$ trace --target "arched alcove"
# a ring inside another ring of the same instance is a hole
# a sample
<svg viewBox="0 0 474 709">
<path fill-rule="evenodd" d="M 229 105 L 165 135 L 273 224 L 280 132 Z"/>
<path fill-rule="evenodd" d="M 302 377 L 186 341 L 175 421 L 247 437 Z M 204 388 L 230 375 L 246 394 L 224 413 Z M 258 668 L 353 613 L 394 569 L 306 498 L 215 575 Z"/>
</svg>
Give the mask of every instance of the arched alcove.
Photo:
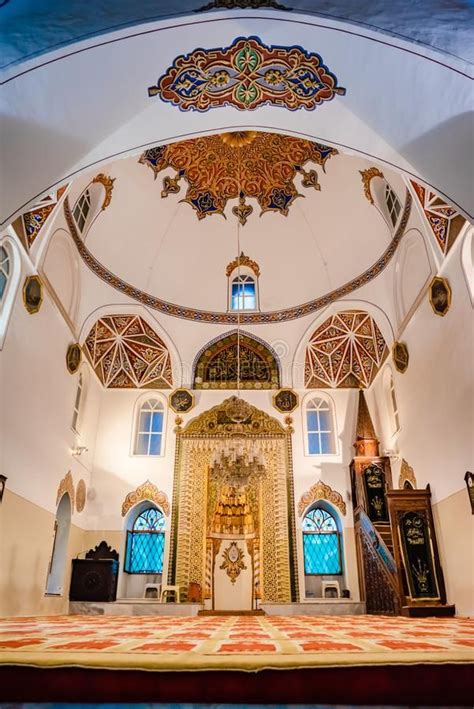
<svg viewBox="0 0 474 709">
<path fill-rule="evenodd" d="M 71 501 L 68 493 L 64 493 L 59 502 L 57 509 L 54 527 L 52 551 L 46 586 L 46 593 L 49 595 L 63 595 L 64 591 L 64 581 L 68 559 L 68 547 L 72 512 L 71 505 Z"/>
</svg>

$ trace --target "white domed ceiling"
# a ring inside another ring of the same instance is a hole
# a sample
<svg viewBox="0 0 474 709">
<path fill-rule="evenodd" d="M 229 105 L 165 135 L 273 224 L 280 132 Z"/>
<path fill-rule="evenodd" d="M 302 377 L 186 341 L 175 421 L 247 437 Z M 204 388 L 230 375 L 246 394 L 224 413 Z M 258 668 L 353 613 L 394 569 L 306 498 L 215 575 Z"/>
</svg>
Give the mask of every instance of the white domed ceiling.
<svg viewBox="0 0 474 709">
<path fill-rule="evenodd" d="M 82 257 L 97 275 L 128 295 L 164 313 L 213 322 L 235 322 L 236 313 L 228 313 L 228 287 L 227 266 L 242 251 L 259 266 L 260 313 L 243 313 L 242 322 L 274 322 L 306 315 L 361 286 L 381 273 L 393 255 L 411 206 L 402 177 L 383 171 L 405 209 L 395 234 L 365 194 L 361 171 L 367 170 L 371 163 L 310 141 L 275 134 L 246 132 L 199 138 L 152 149 L 138 157 L 122 159 L 101 168 L 114 181 L 111 204 L 98 215 L 82 241 L 75 239 Z M 72 210 L 81 188 L 74 185 L 65 208 Z"/>
</svg>

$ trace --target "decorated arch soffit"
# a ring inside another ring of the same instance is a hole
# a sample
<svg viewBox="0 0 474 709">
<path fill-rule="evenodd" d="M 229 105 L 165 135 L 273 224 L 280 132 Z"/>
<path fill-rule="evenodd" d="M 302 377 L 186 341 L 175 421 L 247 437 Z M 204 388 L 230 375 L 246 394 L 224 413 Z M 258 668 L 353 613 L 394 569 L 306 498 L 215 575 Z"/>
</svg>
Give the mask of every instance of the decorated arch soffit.
<svg viewBox="0 0 474 709">
<path fill-rule="evenodd" d="M 126 515 L 130 509 L 138 503 L 147 500 L 151 501 L 160 507 L 166 516 L 169 516 L 170 512 L 169 502 L 166 494 L 158 489 L 158 487 L 148 480 L 133 491 L 127 494 L 122 505 L 122 518 Z"/>
<path fill-rule="evenodd" d="M 344 95 L 346 90 L 338 84 L 337 77 L 327 68 L 319 54 L 307 51 L 299 46 L 266 46 L 257 36 L 237 38 L 226 48 L 196 49 L 188 55 L 179 55 L 154 86 L 148 88 L 149 97 L 158 95 L 162 100 L 178 106 L 181 111 L 193 110 L 201 112 L 221 106 L 232 106 L 240 110 L 252 110 L 264 105 L 281 106 L 293 111 L 302 108 L 313 110 L 324 102 L 333 99 L 335 95 Z"/>
<path fill-rule="evenodd" d="M 175 304 L 143 291 L 120 278 L 98 261 L 85 245 L 78 233 L 67 197 L 64 202 L 64 213 L 71 236 L 83 261 L 90 270 L 111 287 L 148 307 L 173 317 L 211 324 L 237 324 L 238 319 L 243 324 L 266 324 L 286 322 L 312 314 L 364 286 L 380 274 L 391 261 L 404 234 L 411 210 L 412 201 L 411 194 L 407 190 L 403 214 L 396 231 L 390 243 L 379 259 L 365 271 L 343 285 L 317 298 L 300 305 L 280 310 L 263 312 L 229 312 L 207 311 Z"/>
<path fill-rule="evenodd" d="M 229 405 L 233 403 L 238 397 L 232 396 L 214 407 L 202 413 L 190 421 L 184 429 L 180 429 L 179 433 L 184 436 L 201 437 L 228 436 L 233 434 L 253 436 L 278 436 L 287 435 L 288 431 L 284 428 L 280 422 L 265 412 L 245 402 L 248 412 L 248 417 L 243 421 L 239 423 L 232 421 L 228 414 Z"/>
<path fill-rule="evenodd" d="M 346 505 L 340 493 L 334 490 L 328 485 L 320 481 L 319 481 L 311 486 L 311 488 L 302 495 L 298 504 L 298 513 L 301 518 L 308 507 L 319 500 L 325 500 L 331 503 L 339 509 L 343 515 L 346 515 Z"/>
<path fill-rule="evenodd" d="M 238 364 L 240 363 L 239 379 L 243 389 L 272 389 L 279 388 L 279 366 L 276 356 L 262 340 L 240 333 L 240 344 L 238 344 L 238 336 L 235 332 L 219 338 L 212 342 L 200 353 L 195 361 L 193 383 L 194 389 L 237 389 Z"/>
<path fill-rule="evenodd" d="M 440 249 L 445 256 L 450 250 L 466 222 L 465 218 L 453 207 L 436 193 L 429 189 L 412 180 L 411 184 L 423 211 L 425 217 Z"/>
<path fill-rule="evenodd" d="M 340 312 L 330 317 L 319 326 L 310 339 L 306 349 L 305 368 L 305 384 L 306 388 L 330 387 L 334 388 L 369 387 L 388 354 L 388 347 L 376 323 L 367 312 L 356 310 Z"/>
<path fill-rule="evenodd" d="M 71 505 L 71 510 L 74 511 L 75 501 L 75 492 L 74 483 L 72 475 L 70 471 L 68 471 L 64 478 L 60 481 L 57 492 L 56 499 L 56 505 L 58 505 L 61 499 L 66 492 L 69 496 Z"/>
<path fill-rule="evenodd" d="M 231 213 L 244 225 L 254 208 L 245 202 L 248 197 L 256 199 L 261 209 L 260 215 L 270 211 L 287 216 L 290 207 L 296 198 L 302 196 L 295 185 L 295 178 L 300 175 L 302 187 L 320 190 L 317 172 L 313 169 L 306 170 L 304 166 L 308 163 L 319 165 L 324 169 L 328 159 L 339 153 L 336 149 L 303 139 L 273 133 L 249 131 L 241 131 L 197 138 L 149 149 L 141 155 L 139 162 L 148 165 L 153 171 L 156 178 L 160 172 L 172 168 L 175 172 L 174 178 L 167 175 L 163 178 L 161 194 L 162 198 L 181 190 L 180 181 L 184 179 L 188 186 L 182 202 L 186 202 L 194 209 L 199 220 L 214 214 L 225 216 L 224 211 L 229 200 L 238 200 Z"/>
<path fill-rule="evenodd" d="M 93 326 L 86 338 L 83 347 L 90 362 L 101 383 L 107 388 L 169 388 L 173 387 L 171 360 L 167 347 L 154 331 L 141 317 L 133 315 L 114 315 L 100 318 Z"/>
</svg>

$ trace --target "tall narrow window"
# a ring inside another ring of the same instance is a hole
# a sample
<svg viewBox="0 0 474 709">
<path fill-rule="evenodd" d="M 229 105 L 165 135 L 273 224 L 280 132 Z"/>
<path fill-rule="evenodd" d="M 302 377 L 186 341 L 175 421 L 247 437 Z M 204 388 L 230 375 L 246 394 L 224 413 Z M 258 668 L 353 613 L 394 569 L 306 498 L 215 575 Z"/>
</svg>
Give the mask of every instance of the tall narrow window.
<svg viewBox="0 0 474 709">
<path fill-rule="evenodd" d="M 83 394 L 83 385 L 84 385 L 82 372 L 79 376 L 74 407 L 72 422 L 72 428 L 77 434 L 79 431 L 79 427 L 78 427 L 82 396 Z"/>
<path fill-rule="evenodd" d="M 46 586 L 46 594 L 61 595 L 63 591 L 64 578 L 68 561 L 67 556 L 71 519 L 71 501 L 69 496 L 66 492 L 62 497 L 58 506 L 54 525 L 51 555 Z"/>
<path fill-rule="evenodd" d="M 306 407 L 307 446 L 309 455 L 314 455 L 331 454 L 335 453 L 335 442 L 333 418 L 332 408 L 329 402 L 324 399 L 317 397 L 313 397 L 308 403 Z"/>
<path fill-rule="evenodd" d="M 161 454 L 162 448 L 163 425 L 164 415 L 163 406 L 161 402 L 155 399 L 150 399 L 143 404 L 139 410 L 134 453 L 136 455 L 152 456 Z"/>
<path fill-rule="evenodd" d="M 89 189 L 86 189 L 81 195 L 77 201 L 73 213 L 74 219 L 80 232 L 83 232 L 91 207 L 91 197 Z"/>
<path fill-rule="evenodd" d="M 254 310 L 257 308 L 256 289 L 255 279 L 251 276 L 247 275 L 239 275 L 233 279 L 232 283 L 231 302 L 231 310 Z"/>
<path fill-rule="evenodd" d="M 2 305 L 6 295 L 8 282 L 10 280 L 11 272 L 11 253 L 8 247 L 2 245 L 0 248 L 0 309 Z"/>
<path fill-rule="evenodd" d="M 127 540 L 124 570 L 128 573 L 141 574 L 151 574 L 162 573 L 163 569 L 164 544 L 165 540 L 165 518 L 160 509 L 149 507 L 140 513 L 135 520 L 131 531 L 127 532 Z"/>
<path fill-rule="evenodd" d="M 401 210 L 401 205 L 399 200 L 397 196 L 393 190 L 387 182 L 385 189 L 385 200 L 389 215 L 393 226 L 397 224 L 398 220 Z"/>
<path fill-rule="evenodd" d="M 306 575 L 335 575 L 342 574 L 341 556 L 340 535 L 335 517 L 323 507 L 316 506 L 305 515 L 302 526 L 303 532 L 304 570 Z"/>
<path fill-rule="evenodd" d="M 398 407 L 395 390 L 395 384 L 394 386 L 393 376 L 390 376 L 389 387 L 390 399 L 392 411 L 393 419 L 393 433 L 395 433 L 399 430 L 400 426 L 400 422 L 399 418 Z"/>
</svg>

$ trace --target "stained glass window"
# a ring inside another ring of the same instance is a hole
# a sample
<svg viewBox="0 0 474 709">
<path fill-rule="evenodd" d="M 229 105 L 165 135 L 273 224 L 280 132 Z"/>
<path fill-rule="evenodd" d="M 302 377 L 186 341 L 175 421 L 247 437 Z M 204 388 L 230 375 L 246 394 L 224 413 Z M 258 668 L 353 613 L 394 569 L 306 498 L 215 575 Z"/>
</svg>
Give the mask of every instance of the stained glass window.
<svg viewBox="0 0 474 709">
<path fill-rule="evenodd" d="M 257 308 L 256 287 L 255 281 L 251 276 L 245 275 L 235 277 L 232 282 L 231 301 L 231 310 L 254 310 Z"/>
<path fill-rule="evenodd" d="M 139 455 L 152 456 L 161 454 L 164 415 L 162 403 L 157 400 L 151 399 L 143 404 L 139 412 L 134 454 Z"/>
<path fill-rule="evenodd" d="M 308 443 L 308 453 L 311 455 L 330 454 L 335 453 L 333 424 L 332 419 L 332 409 L 329 402 L 320 398 L 312 398 L 306 407 L 306 416 Z"/>
<path fill-rule="evenodd" d="M 11 257 L 9 252 L 5 246 L 1 246 L 0 249 L 0 305 L 2 302 L 7 288 L 7 284 L 10 276 L 11 270 Z"/>
<path fill-rule="evenodd" d="M 127 541 L 124 570 L 128 573 L 145 574 L 151 574 L 162 573 L 165 536 L 164 532 L 165 520 L 163 513 L 155 508 L 148 508 L 139 514 L 134 523 L 132 530 L 127 533 Z"/>
<path fill-rule="evenodd" d="M 305 516 L 302 527 L 303 533 L 304 567 L 306 575 L 326 575 L 342 573 L 339 534 L 335 518 L 323 508 L 316 507 Z"/>
</svg>

